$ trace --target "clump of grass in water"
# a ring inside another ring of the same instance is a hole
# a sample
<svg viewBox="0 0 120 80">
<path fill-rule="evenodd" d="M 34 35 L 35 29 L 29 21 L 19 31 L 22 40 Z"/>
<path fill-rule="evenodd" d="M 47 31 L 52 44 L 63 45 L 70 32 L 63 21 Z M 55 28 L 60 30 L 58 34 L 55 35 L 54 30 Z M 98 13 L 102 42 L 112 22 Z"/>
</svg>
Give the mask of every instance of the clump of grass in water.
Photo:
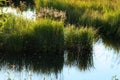
<svg viewBox="0 0 120 80">
<path fill-rule="evenodd" d="M 66 27 L 64 30 L 65 36 L 65 48 L 69 49 L 69 48 L 74 50 L 80 47 L 79 46 L 81 47 L 79 48 L 84 48 L 84 46 L 87 47 L 88 45 L 88 48 L 90 44 L 91 46 L 95 38 L 96 30 L 95 30 L 92 28 L 83 27 L 79 28 L 75 28 L 74 26 L 68 26 L 70 27 Z"/>
<path fill-rule="evenodd" d="M 65 23 L 68 23 L 76 25 L 89 26 L 96 27 L 94 28 L 98 29 L 98 31 L 100 35 L 104 42 L 106 42 L 117 43 L 115 44 L 109 44 L 109 45 L 107 44 L 108 47 L 112 47 L 113 48 L 118 52 L 118 50 L 120 46 L 119 44 L 120 44 L 119 40 L 120 38 L 120 33 L 119 35 L 120 30 L 119 26 L 120 20 L 120 13 L 119 15 L 120 9 L 120 1 L 102 0 L 103 1 L 97 0 L 98 1 L 94 0 L 95 1 L 91 0 L 76 0 L 78 1 L 73 0 L 69 1 L 71 0 L 56 0 L 52 1 L 48 0 L 34 0 L 36 1 L 40 1 L 35 3 L 40 7 L 38 8 L 43 7 L 49 7 L 49 8 L 53 7 L 54 9 L 61 10 L 66 12 L 66 18 Z M 105 41 L 105 38 L 109 40 L 107 41 L 108 40 Z M 37 9 L 38 11 L 41 9 Z M 115 41 L 118 40 L 117 42 Z"/>
<path fill-rule="evenodd" d="M 34 26 L 33 33 L 35 41 L 35 46 L 39 52 L 39 50 L 42 50 L 46 52 L 44 53 L 48 52 L 52 52 L 50 51 L 55 52 L 58 50 L 59 53 L 59 50 L 62 50 L 64 43 L 64 37 L 63 28 L 63 24 L 60 22 L 52 21 L 48 19 L 45 20 L 43 19 L 39 20 L 38 20 Z"/>
<path fill-rule="evenodd" d="M 19 57 L 19 56 L 24 54 L 22 54 L 24 46 L 23 44 L 24 40 L 23 39 L 23 35 L 30 32 L 31 27 L 32 27 L 31 21 L 29 21 L 26 19 L 22 18 L 18 16 L 15 16 L 11 14 L 5 14 L 7 15 L 7 19 L 4 25 L 4 27 L 3 25 L 0 29 L 1 34 L 0 35 L 1 39 L 0 43 L 3 45 L 1 46 L 3 50 L 1 50 L 5 52 L 6 53 L 10 53 L 8 54 L 12 56 L 15 57 L 13 56 Z M 31 26 L 29 26 L 30 24 Z"/>
<path fill-rule="evenodd" d="M 65 28 L 65 48 L 69 51 L 68 56 L 68 64 L 71 65 L 77 64 L 77 65 L 81 70 L 85 70 L 88 69 L 93 66 L 93 58 L 92 49 L 93 45 L 92 47 L 95 38 L 96 30 L 95 30 L 92 28 L 83 27 L 79 28 L 76 28 L 72 26 L 73 27 L 69 27 Z"/>
<path fill-rule="evenodd" d="M 16 64 L 20 66 L 22 66 L 23 65 L 22 60 L 23 62 L 25 58 L 26 61 L 28 60 L 30 60 L 30 63 L 29 61 L 25 64 L 29 64 L 33 62 L 33 64 L 30 65 L 32 65 L 34 64 L 34 71 L 38 71 L 37 70 L 48 73 L 51 71 L 57 72 L 61 70 L 63 65 L 63 54 L 58 54 L 63 51 L 64 41 L 63 22 L 53 21 L 49 19 L 41 19 L 36 21 L 32 21 L 25 19 L 24 18 L 19 16 L 15 16 L 10 14 L 7 21 L 6 21 L 4 26 L 0 28 L 0 43 L 2 43 L 1 49 L 2 49 L 4 54 L 6 55 L 5 57 L 5 61 L 12 64 Z M 34 59 L 39 61 L 34 62 L 33 58 L 36 58 Z M 50 64 L 46 63 L 49 61 L 52 60 Z M 38 66 L 42 64 L 42 66 L 40 67 Z M 48 67 L 45 65 L 49 65 L 50 66 Z M 59 62 L 61 64 L 56 64 Z M 57 65 L 58 66 L 53 66 L 53 65 Z M 27 60 L 26 60 L 26 56 L 27 58 Z M 50 53 L 52 54 L 49 54 Z"/>
<path fill-rule="evenodd" d="M 21 53 L 21 52 L 29 50 L 35 53 L 37 52 L 41 53 L 40 52 L 50 53 L 49 52 L 53 53 L 52 52 L 58 51 L 58 52 L 62 50 L 64 42 L 63 24 L 62 22 L 53 21 L 49 19 L 44 19 L 36 21 L 30 21 L 26 19 L 25 19 L 22 17 L 10 15 L 11 16 L 7 21 L 3 27 L 2 26 L 0 30 L 1 32 L 1 36 L 3 40 L 1 40 L 1 42 L 3 45 L 4 51 L 9 52 L 7 53 L 12 53 L 14 56 L 14 53 Z"/>
<path fill-rule="evenodd" d="M 101 37 L 102 38 L 104 43 L 106 47 L 113 48 L 118 54 L 120 50 L 120 43 L 119 38 L 120 40 L 120 33 L 119 35 L 120 31 L 120 25 L 119 27 L 120 19 L 119 21 L 120 17 L 120 14 L 118 12 L 112 13 L 109 12 L 109 13 L 104 14 L 104 19 L 103 20 L 105 25 L 101 25 L 103 26 L 101 27 L 99 32 Z M 115 41 L 118 40 L 117 42 Z"/>
</svg>

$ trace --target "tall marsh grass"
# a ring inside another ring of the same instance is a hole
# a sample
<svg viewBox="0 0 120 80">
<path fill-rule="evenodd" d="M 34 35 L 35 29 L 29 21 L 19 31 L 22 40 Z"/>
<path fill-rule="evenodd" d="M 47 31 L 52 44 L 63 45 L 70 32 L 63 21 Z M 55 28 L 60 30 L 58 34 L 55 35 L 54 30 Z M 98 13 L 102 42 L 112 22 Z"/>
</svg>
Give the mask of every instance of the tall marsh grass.
<svg viewBox="0 0 120 80">
<path fill-rule="evenodd" d="M 66 18 L 65 23 L 72 24 L 79 26 L 91 26 L 99 30 L 98 31 L 98 32 L 101 37 L 101 38 L 105 39 L 104 37 L 106 37 L 106 39 L 109 39 L 112 41 L 119 40 L 120 40 L 120 33 L 119 35 L 120 30 L 119 27 L 120 27 L 119 23 L 120 19 L 120 1 L 118 0 L 76 0 L 78 1 L 74 0 L 51 0 L 53 1 L 49 0 L 35 0 L 36 2 L 37 7 L 38 9 L 39 7 L 38 12 L 40 9 L 40 7 L 47 7 L 51 8 L 52 7 L 53 9 L 62 10 L 64 12 L 66 12 Z M 120 45 L 115 46 L 117 47 Z M 119 41 L 117 42 L 120 43 Z M 112 40 L 113 39 L 115 40 Z"/>
<path fill-rule="evenodd" d="M 52 53 L 53 52 L 59 51 L 58 52 L 61 50 L 62 50 L 64 43 L 64 37 L 63 26 L 62 22 L 58 22 L 54 21 L 41 19 L 42 20 L 38 20 L 34 26 L 33 33 L 34 36 L 32 37 L 36 40 L 34 41 L 36 46 L 35 47 L 38 51 L 41 50 L 45 51 L 45 53 L 50 52 Z"/>
<path fill-rule="evenodd" d="M 76 65 L 78 66 L 80 70 L 85 70 L 90 68 L 93 67 L 93 55 L 92 51 L 94 39 L 95 39 L 96 32 L 97 31 L 92 28 L 83 27 L 79 28 L 76 28 L 73 26 L 70 27 L 66 27 L 65 30 L 65 49 L 66 47 L 68 51 L 68 55 L 67 64 L 70 65 Z"/>
<path fill-rule="evenodd" d="M 29 25 L 31 25 L 32 26 L 30 22 L 31 21 L 29 21 L 25 19 L 20 17 L 14 16 L 11 14 L 7 15 L 8 17 L 6 19 L 6 23 L 5 21 L 4 27 L 3 25 L 0 29 L 0 31 L 3 37 L 1 38 L 3 39 L 2 42 L 1 42 L 4 49 L 4 51 L 8 52 L 9 53 L 13 53 L 14 55 L 14 51 L 16 54 L 17 52 L 21 52 L 23 47 L 23 34 L 28 33 L 30 30 L 29 31 L 30 27 Z M 28 28 L 29 26 L 29 29 Z"/>
<path fill-rule="evenodd" d="M 78 52 L 79 49 L 88 48 L 90 47 L 90 49 L 94 41 L 96 33 L 96 30 L 92 29 L 94 28 L 89 28 L 85 27 L 84 29 L 84 27 L 78 28 L 73 27 L 75 26 L 70 26 L 68 27 L 67 27 L 63 30 L 65 30 L 65 44 L 66 48 L 70 49 L 70 50 L 74 49 L 72 50 L 77 49 Z"/>
<path fill-rule="evenodd" d="M 94 18 L 92 19 L 96 18 L 96 16 L 100 16 L 100 18 L 103 17 L 104 14 L 108 12 L 112 12 L 113 13 L 119 11 L 120 11 L 120 7 L 119 5 L 120 1 L 118 1 L 114 0 L 116 1 L 111 0 L 113 1 L 108 0 L 104 1 L 96 0 L 98 1 L 94 0 L 76 0 L 78 1 L 72 0 L 52 0 L 54 1 L 46 0 L 35 0 L 35 4 L 38 11 L 40 10 L 40 7 L 53 7 L 55 9 L 61 10 L 66 12 L 66 17 L 67 17 L 66 21 L 72 24 L 81 25 L 87 25 L 87 23 L 83 24 L 80 22 L 85 20 L 82 18 L 85 14 L 89 14 L 87 15 L 85 15 L 89 18 Z M 91 16 L 92 15 L 93 15 L 95 16 Z"/>
<path fill-rule="evenodd" d="M 21 53 L 22 55 L 22 52 L 27 51 L 35 53 L 40 53 L 45 52 L 43 53 L 56 52 L 56 51 L 58 52 L 62 50 L 64 42 L 64 39 L 63 26 L 62 22 L 53 21 L 49 19 L 44 19 L 35 21 L 24 19 L 24 18 L 20 16 L 16 16 L 10 15 L 5 23 L 5 25 L 0 28 L 0 33 L 1 33 L 0 37 L 1 41 L 0 39 L 2 46 L 1 44 L 2 50 L 3 48 L 5 52 L 9 53 L 13 53 L 13 54 L 17 53 Z"/>
<path fill-rule="evenodd" d="M 81 59 L 82 60 L 78 60 L 78 64 L 83 64 L 78 66 L 83 69 L 86 69 L 87 66 L 92 66 L 93 62 L 92 61 L 92 45 L 95 37 L 96 31 L 92 28 L 85 27 L 77 28 L 69 25 L 66 27 L 65 28 L 63 22 L 51 20 L 46 18 L 47 19 L 38 19 L 35 21 L 26 19 L 21 16 L 15 16 L 11 14 L 10 14 L 6 16 L 8 17 L 7 18 L 3 26 L 1 27 L 0 28 L 0 52 L 5 53 L 6 53 L 5 56 L 9 56 L 6 58 L 10 59 L 17 58 L 18 60 L 19 61 L 21 57 L 27 57 L 31 59 L 33 58 L 37 58 L 41 57 L 43 55 L 44 58 L 47 58 L 47 56 L 51 56 L 60 55 L 61 58 L 64 56 L 59 54 L 60 53 L 61 53 L 66 49 L 72 52 L 75 52 L 73 53 L 75 56 L 79 55 L 79 59 Z M 39 57 L 35 57 L 35 56 L 39 56 Z"/>
<path fill-rule="evenodd" d="M 69 27 L 66 27 L 65 30 L 65 48 L 69 51 L 68 55 L 67 64 L 70 65 L 76 65 L 78 66 L 80 70 L 85 70 L 90 68 L 93 67 L 93 55 L 92 51 L 94 39 L 95 39 L 96 32 L 97 31 L 92 28 L 83 27 L 79 28 L 76 28 L 73 26 Z"/>
</svg>

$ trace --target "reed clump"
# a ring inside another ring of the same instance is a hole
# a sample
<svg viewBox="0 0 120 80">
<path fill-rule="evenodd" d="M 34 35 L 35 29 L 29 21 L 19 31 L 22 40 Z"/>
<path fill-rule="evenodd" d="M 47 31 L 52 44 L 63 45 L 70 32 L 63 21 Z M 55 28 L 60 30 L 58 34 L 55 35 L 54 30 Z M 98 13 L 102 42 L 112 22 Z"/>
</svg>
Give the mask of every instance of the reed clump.
<svg viewBox="0 0 120 80">
<path fill-rule="evenodd" d="M 118 40 L 120 39 L 120 33 L 119 35 L 120 30 L 119 26 L 120 20 L 120 12 L 119 14 L 120 10 L 120 1 L 116 0 L 112 1 L 114 0 L 101 0 L 103 1 L 99 0 L 76 0 L 78 1 L 72 0 L 52 0 L 54 1 L 46 0 L 35 0 L 36 2 L 35 4 L 40 6 L 36 6 L 37 10 L 40 11 L 40 7 L 46 7 L 50 8 L 52 7 L 54 9 L 61 10 L 67 13 L 66 14 L 65 24 L 73 24 L 77 26 L 91 26 L 95 28 L 96 29 L 98 29 L 98 32 L 101 37 L 99 37 L 104 39 L 106 39 L 104 38 L 111 40 L 112 41 Z M 115 46 L 117 47 L 120 45 Z M 113 40 L 110 39 L 115 39 Z M 119 41 L 117 42 L 120 43 Z M 37 2 L 38 1 L 40 2 Z"/>
<path fill-rule="evenodd" d="M 1 39 L 2 39 L 0 43 L 2 44 L 1 46 L 3 50 L 2 50 L 3 52 L 11 54 L 12 56 L 16 55 L 14 56 L 19 56 L 20 54 L 21 52 L 21 55 L 24 47 L 23 42 L 24 42 L 23 37 L 23 35 L 30 32 L 32 27 L 32 26 L 31 21 L 27 21 L 29 20 L 23 18 L 20 16 L 15 16 L 11 14 L 6 14 L 7 16 L 6 21 L 2 27 L 0 29 L 1 35 Z M 29 26 L 30 24 L 31 26 Z"/>
<path fill-rule="evenodd" d="M 95 38 L 96 30 L 95 30 L 92 28 L 83 27 L 79 28 L 75 28 L 74 26 L 69 26 L 71 27 L 67 27 L 63 30 L 65 30 L 65 47 L 70 50 L 78 51 L 79 49 L 88 48 L 90 47 L 90 49 L 93 43 Z"/>
<path fill-rule="evenodd" d="M 34 44 L 35 50 L 39 51 L 37 52 L 41 52 L 41 51 L 45 53 L 53 53 L 57 51 L 59 54 L 59 51 L 63 50 L 62 47 L 63 49 L 64 41 L 64 37 L 63 26 L 62 22 L 52 21 L 48 19 L 44 20 L 45 19 L 43 19 L 36 21 L 36 22 L 34 26 L 33 33 L 33 39 L 35 40 L 33 46 Z"/>
<path fill-rule="evenodd" d="M 10 17 L 8 17 L 4 25 L 0 29 L 0 33 L 1 41 L 0 39 L 2 45 L 1 46 L 4 52 L 7 53 L 11 53 L 11 55 L 14 55 L 16 53 L 24 55 L 29 55 L 27 54 L 21 54 L 25 52 L 38 53 L 43 53 L 41 52 L 48 53 L 53 53 L 57 51 L 58 52 L 63 50 L 64 39 L 63 26 L 63 22 L 53 21 L 49 19 L 43 19 L 35 21 L 31 20 L 24 19 L 23 17 L 19 16 L 15 16 L 10 14 Z"/>
<path fill-rule="evenodd" d="M 57 0 L 49 1 L 51 0 L 34 0 L 34 1 L 36 8 L 37 13 L 37 17 L 48 18 L 50 18 L 54 20 L 61 20 L 65 22 L 65 24 L 73 24 L 79 26 L 91 26 L 96 28 L 97 30 L 98 28 L 98 32 L 102 38 L 106 37 L 110 39 L 119 40 L 120 38 L 120 36 L 119 31 L 120 33 L 119 24 L 119 19 L 120 5 L 120 1 L 116 0 L 115 1 L 107 0 L 106 1 L 102 0 L 103 1 L 97 0 L 79 0 L 75 1 L 75 0 Z M 0 26 L 4 25 L 1 22 L 0 21 Z M 25 2 L 21 2 L 21 4 L 23 3 Z M 23 7 L 25 6 L 20 6 Z"/>
<path fill-rule="evenodd" d="M 75 65 L 79 67 L 78 68 L 81 70 L 86 70 L 92 67 L 93 67 L 94 63 L 93 62 L 93 51 L 92 53 L 93 49 L 92 50 L 93 46 L 93 42 L 95 41 L 96 32 L 97 31 L 92 28 L 89 28 L 85 27 L 77 28 L 73 26 L 68 26 L 70 27 L 66 27 L 65 30 L 65 47 L 67 51 L 68 49 L 68 55 L 67 64 L 71 66 L 71 65 Z"/>
</svg>

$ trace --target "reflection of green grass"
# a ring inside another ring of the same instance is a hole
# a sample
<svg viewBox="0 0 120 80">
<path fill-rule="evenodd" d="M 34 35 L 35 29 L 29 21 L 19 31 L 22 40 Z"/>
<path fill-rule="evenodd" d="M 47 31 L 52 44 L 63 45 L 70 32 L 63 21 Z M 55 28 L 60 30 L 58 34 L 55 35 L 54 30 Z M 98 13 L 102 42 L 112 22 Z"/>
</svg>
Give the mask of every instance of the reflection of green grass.
<svg viewBox="0 0 120 80">
<path fill-rule="evenodd" d="M 36 58 L 38 58 L 34 56 L 42 57 L 41 59 L 40 57 L 41 62 L 43 57 L 43 62 L 46 64 L 42 64 L 42 62 L 39 64 L 46 65 L 39 68 L 43 68 L 43 72 L 48 72 L 45 70 L 49 70 L 50 71 L 51 69 L 45 67 L 45 66 L 49 66 L 44 62 L 46 60 L 50 61 L 49 60 L 50 57 L 50 60 L 57 60 L 57 62 L 59 62 L 59 59 L 54 59 L 59 57 L 56 56 L 59 55 L 60 52 L 63 52 L 63 47 L 66 49 L 71 51 L 74 52 L 75 56 L 80 55 L 81 56 L 78 56 L 81 60 L 78 59 L 78 63 L 83 65 L 79 65 L 80 68 L 85 69 L 88 67 L 92 66 L 92 45 L 94 41 L 96 32 L 97 31 L 92 28 L 88 27 L 82 27 L 78 28 L 71 26 L 68 25 L 65 29 L 62 22 L 55 21 L 48 19 L 37 19 L 36 21 L 24 19 L 22 16 L 15 16 L 11 14 L 8 14 L 7 19 L 4 23 L 3 27 L 0 27 L 0 51 L 3 53 L 7 53 L 3 55 L 8 55 L 5 57 L 9 59 L 18 58 L 14 60 L 17 61 L 19 61 L 23 56 L 24 58 L 26 57 L 31 59 Z M 63 56 L 61 53 L 60 57 L 61 58 L 60 60 L 63 61 Z M 48 65 L 52 68 L 55 68 L 51 65 Z M 56 67 L 55 69 L 56 73 L 58 71 Z M 54 61 L 50 64 L 57 63 Z M 60 70 L 63 67 L 59 67 Z M 36 64 L 38 63 L 33 62 Z M 43 52 L 44 54 L 44 55 L 42 54 Z M 48 55 L 49 58 L 47 58 Z M 62 66 L 62 64 L 59 65 Z M 37 68 L 36 66 L 35 69 Z M 77 55 L 76 54 L 77 52 Z M 52 58 L 53 57 L 55 58 Z"/>
<path fill-rule="evenodd" d="M 48 19 L 39 19 L 35 21 L 31 20 L 24 19 L 24 18 L 20 16 L 16 16 L 9 14 L 5 23 L 4 22 L 4 26 L 0 28 L 0 51 L 7 53 L 8 57 L 10 59 L 17 58 L 18 62 L 20 58 L 26 56 L 24 57 L 35 58 L 32 56 L 43 56 L 39 53 L 44 53 L 45 60 L 46 58 L 49 60 L 46 56 L 49 56 L 51 61 L 53 56 L 55 56 L 54 58 L 61 52 L 63 51 L 63 46 L 66 50 L 67 49 L 76 53 L 79 53 L 86 59 L 80 58 L 83 59 L 80 63 L 81 65 L 81 62 L 85 64 L 81 67 L 87 66 L 88 62 L 91 64 L 90 60 L 92 53 L 90 56 L 88 51 L 86 54 L 85 55 L 79 52 L 82 51 L 87 51 L 89 50 L 91 53 L 92 49 L 92 45 L 95 37 L 96 32 L 93 28 L 89 28 L 85 27 L 77 28 L 70 26 L 64 27 L 62 22 L 55 21 Z M 63 54 L 61 57 L 62 61 L 63 59 Z M 48 54 L 48 53 L 52 53 L 52 54 Z M 54 52 L 56 54 L 53 54 Z M 44 65 L 43 68 L 45 68 Z M 51 55 L 52 57 L 50 57 Z M 80 55 L 79 57 L 81 57 Z M 58 56 L 57 58 L 59 58 Z M 41 59 L 42 61 L 42 58 Z M 54 64 L 54 61 L 53 62 Z M 52 65 L 51 66 L 52 68 Z"/>
<path fill-rule="evenodd" d="M 38 55 L 36 54 L 27 53 L 30 54 L 24 57 L 22 54 L 22 56 L 18 56 L 18 57 L 13 55 L 12 57 L 11 54 L 9 54 L 5 55 L 5 54 L 2 56 L 0 56 L 0 60 L 1 58 L 0 63 L 1 63 L 0 66 L 3 67 L 5 66 L 10 69 L 15 69 L 15 71 L 23 71 L 23 69 L 26 69 L 31 71 L 35 73 L 41 73 L 45 74 L 56 73 L 56 74 L 61 72 L 62 68 L 63 70 L 64 61 L 64 57 L 63 55 L 65 54 L 61 53 L 56 52 L 56 53 L 49 54 L 43 53 L 42 55 L 42 53 Z M 16 55 L 15 52 L 14 54 Z M 19 55 L 18 53 L 17 55 Z"/>
<path fill-rule="evenodd" d="M 93 67 L 93 58 L 92 47 L 94 46 L 92 46 L 95 39 L 96 32 L 97 31 L 92 28 L 83 27 L 79 28 L 76 28 L 72 26 L 70 27 L 71 26 L 65 28 L 65 48 L 69 51 L 68 55 L 67 64 L 70 65 L 74 65 L 78 66 L 80 70 L 85 70 L 90 68 Z"/>
</svg>

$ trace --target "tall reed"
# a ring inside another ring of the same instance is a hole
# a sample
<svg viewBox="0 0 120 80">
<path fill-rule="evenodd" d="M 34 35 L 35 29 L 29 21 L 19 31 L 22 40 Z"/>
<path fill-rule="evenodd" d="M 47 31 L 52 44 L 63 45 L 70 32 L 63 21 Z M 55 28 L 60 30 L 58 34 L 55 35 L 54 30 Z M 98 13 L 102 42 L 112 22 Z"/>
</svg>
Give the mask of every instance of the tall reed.
<svg viewBox="0 0 120 80">
<path fill-rule="evenodd" d="M 106 39 L 104 38 L 105 36 L 107 40 L 108 39 L 112 41 L 118 40 L 120 39 L 119 28 L 120 25 L 119 24 L 120 19 L 119 15 L 120 9 L 120 1 L 118 0 L 101 0 L 103 1 L 99 0 L 76 0 L 78 1 L 72 0 L 52 0 L 54 1 L 46 0 L 37 0 L 35 1 L 39 1 L 41 2 L 35 4 L 40 6 L 38 7 L 47 7 L 51 8 L 51 7 L 55 9 L 65 11 L 66 13 L 66 19 L 65 23 L 72 24 L 79 26 L 91 26 L 99 30 L 98 31 L 98 32 L 101 37 L 101 38 Z M 116 47 L 118 47 L 117 45 Z M 40 4 L 42 5 L 39 5 Z M 115 40 L 112 40 L 113 39 Z M 119 44 L 119 41 L 118 42 Z"/>
<path fill-rule="evenodd" d="M 31 27 L 32 27 L 31 21 L 27 21 L 29 20 L 23 18 L 20 16 L 15 16 L 11 14 L 6 14 L 7 16 L 6 21 L 2 27 L 0 28 L 1 36 L 2 39 L 0 43 L 2 44 L 1 46 L 4 52 L 7 53 L 11 54 L 13 57 L 14 55 L 17 56 L 17 55 L 20 56 L 17 54 L 22 54 L 23 48 L 24 47 L 23 44 L 24 39 L 23 41 L 23 36 L 25 33 L 29 33 L 31 31 Z"/>
<path fill-rule="evenodd" d="M 52 53 L 57 51 L 58 52 L 62 50 L 64 43 L 64 38 L 63 27 L 63 23 L 61 22 L 53 21 L 49 19 L 43 19 L 35 21 L 31 20 L 24 19 L 22 16 L 18 16 L 10 15 L 10 17 L 8 17 L 7 21 L 6 21 L 4 26 L 0 28 L 1 35 L 0 36 L 1 38 L 0 43 L 2 44 L 1 48 L 2 47 L 6 53 L 10 53 L 14 55 L 16 53 L 21 54 L 25 51 L 36 53 L 44 52 L 45 53 Z"/>
<path fill-rule="evenodd" d="M 96 30 L 92 29 L 94 28 L 90 28 L 84 27 L 86 28 L 82 27 L 80 28 L 76 28 L 73 26 L 69 27 L 71 26 L 65 28 L 65 47 L 68 51 L 69 53 L 68 52 L 68 57 L 67 64 L 70 65 L 76 65 L 78 66 L 80 70 L 85 70 L 90 68 L 93 67 L 93 55 L 92 51 L 93 45 L 94 39 L 95 41 Z"/>
<path fill-rule="evenodd" d="M 36 50 L 39 52 L 49 53 L 53 53 L 57 51 L 60 52 L 58 51 L 62 50 L 64 43 L 64 39 L 63 26 L 62 22 L 52 21 L 48 19 L 43 19 L 36 21 L 36 23 L 34 25 L 33 33 L 33 37 L 34 41 L 32 42 L 34 42 L 33 46 L 35 49 Z"/>
<path fill-rule="evenodd" d="M 65 30 L 65 47 L 69 49 L 69 47 L 71 51 L 72 50 L 76 51 L 76 48 L 78 51 L 79 47 L 81 49 L 85 47 L 86 48 L 87 48 L 91 47 L 94 41 L 96 32 L 93 28 L 89 28 L 85 27 L 86 28 L 82 27 L 80 28 L 76 28 L 73 26 L 68 26 L 70 27 L 66 27 Z"/>
</svg>

